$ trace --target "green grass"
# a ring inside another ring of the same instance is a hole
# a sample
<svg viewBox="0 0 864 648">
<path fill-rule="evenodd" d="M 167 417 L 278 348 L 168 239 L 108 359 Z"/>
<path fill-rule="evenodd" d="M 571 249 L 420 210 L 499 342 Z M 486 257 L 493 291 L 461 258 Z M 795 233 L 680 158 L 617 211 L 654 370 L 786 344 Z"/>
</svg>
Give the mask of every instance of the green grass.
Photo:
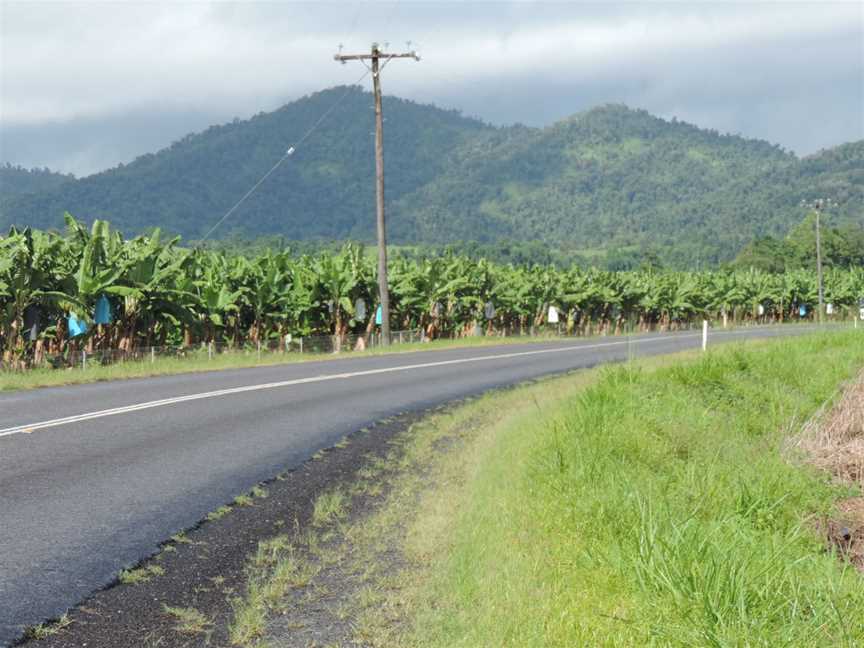
<svg viewBox="0 0 864 648">
<path fill-rule="evenodd" d="M 315 501 L 313 511 L 312 522 L 314 526 L 324 526 L 345 516 L 346 512 L 347 499 L 343 491 L 339 487 L 321 494 Z"/>
<path fill-rule="evenodd" d="M 122 570 L 119 575 L 119 581 L 124 584 L 128 584 L 133 585 L 148 581 L 156 576 L 161 576 L 165 573 L 164 568 L 158 565 L 150 565 L 129 570 Z"/>
<path fill-rule="evenodd" d="M 316 499 L 312 528 L 297 532 L 295 552 L 284 535 L 262 542 L 250 559 L 247 587 L 235 601 L 231 633 L 238 645 L 257 645 L 266 638 L 266 619 L 298 603 L 286 593 L 295 588 L 316 588 L 318 570 L 338 572 L 350 594 L 330 611 L 352 622 L 355 643 L 372 646 L 568 646 L 621 645 L 765 646 L 856 645 L 864 635 L 864 581 L 825 549 L 815 521 L 845 492 L 811 469 L 786 463 L 785 440 L 864 363 L 864 335 L 853 331 L 785 341 L 760 341 L 716 349 L 705 356 L 697 352 L 637 360 L 626 366 L 582 371 L 510 390 L 497 391 L 424 419 L 399 436 L 387 456 L 370 459 L 354 484 Z M 371 515 L 348 516 L 354 497 L 387 492 Z"/>
<path fill-rule="evenodd" d="M 253 506 L 255 498 L 262 499 L 268 497 L 269 494 L 266 488 L 256 484 L 249 493 L 236 496 L 233 501 L 233 504 L 237 506 Z M 208 519 L 217 519 L 230 512 L 230 508 L 222 506 L 215 512 L 208 513 Z M 223 512 L 222 510 L 227 508 L 228 510 Z M 210 517 L 215 515 L 219 517 Z"/>
<path fill-rule="evenodd" d="M 210 511 L 207 515 L 207 519 L 213 522 L 220 520 L 231 512 L 231 507 L 223 505 L 218 508 L 214 511 Z"/>
<path fill-rule="evenodd" d="M 55 621 L 31 626 L 25 629 L 24 636 L 27 639 L 37 640 L 37 641 L 46 639 L 60 632 L 73 623 L 68 614 L 64 614 Z"/>
<path fill-rule="evenodd" d="M 263 639 L 267 630 L 268 613 L 285 605 L 286 595 L 290 589 L 306 587 L 315 572 L 314 566 L 297 558 L 294 549 L 287 535 L 280 535 L 259 542 L 256 553 L 250 558 L 247 568 L 247 583 L 242 595 L 232 598 L 233 614 L 228 627 L 230 643 L 237 646 L 262 648 L 266 643 Z"/>
<path fill-rule="evenodd" d="M 192 608 L 187 608 L 173 607 L 163 604 L 163 611 L 167 614 L 173 617 L 176 621 L 175 629 L 182 634 L 196 635 L 203 633 L 214 624 L 202 613 L 196 609 Z"/>
<path fill-rule="evenodd" d="M 594 384 L 558 399 L 533 398 L 535 405 L 512 410 L 459 455 L 460 476 L 427 494 L 417 507 L 404 548 L 416 570 L 405 577 L 415 584 L 394 596 L 406 601 L 410 630 L 398 643 L 420 646 L 855 646 L 864 643 L 864 584 L 861 575 L 825 550 L 812 517 L 829 513 L 835 500 L 847 493 L 822 474 L 787 462 L 781 452 L 784 437 L 804 421 L 864 364 L 864 336 L 852 331 L 716 349 L 703 357 L 651 370 L 637 365 L 604 369 Z"/>
<path fill-rule="evenodd" d="M 253 582 L 248 587 L 245 598 L 237 598 L 233 600 L 234 615 L 233 620 L 229 626 L 229 639 L 232 645 L 245 646 L 257 645 L 260 638 L 265 634 L 267 626 L 267 608 L 263 593 L 257 583 Z"/>
</svg>

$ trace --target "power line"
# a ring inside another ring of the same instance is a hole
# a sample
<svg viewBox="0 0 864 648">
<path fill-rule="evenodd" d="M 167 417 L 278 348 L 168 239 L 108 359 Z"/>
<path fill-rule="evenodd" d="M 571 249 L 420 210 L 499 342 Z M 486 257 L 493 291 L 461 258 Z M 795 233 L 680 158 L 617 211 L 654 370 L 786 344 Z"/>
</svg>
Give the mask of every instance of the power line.
<svg viewBox="0 0 864 648">
<path fill-rule="evenodd" d="M 382 35 L 387 36 L 387 31 L 392 23 L 394 18 L 397 13 L 401 8 L 399 0 L 395 0 L 388 15 L 386 20 L 382 31 Z"/>
<path fill-rule="evenodd" d="M 201 240 L 202 242 L 206 241 L 213 232 L 264 182 L 282 163 L 289 155 L 293 154 L 294 148 L 290 147 L 286 152 L 269 171 L 262 176 L 245 195 L 220 218 L 207 232 Z"/>
<path fill-rule="evenodd" d="M 266 180 L 271 175 L 278 169 L 287 158 L 294 154 L 297 148 L 304 143 L 309 136 L 314 132 L 329 115 L 347 96 L 352 91 L 353 87 L 361 82 L 370 74 L 370 70 L 368 70 L 356 80 L 353 85 L 348 87 L 344 93 L 329 107 L 298 141 L 289 147 L 278 161 L 228 210 L 207 232 L 201 240 L 202 243 L 207 240 L 212 233 L 254 193 Z"/>
<path fill-rule="evenodd" d="M 361 13 L 365 11 L 364 3 L 359 3 L 353 18 L 351 22 L 350 29 L 347 36 L 342 42 L 347 44 L 356 31 L 359 18 Z"/>
</svg>

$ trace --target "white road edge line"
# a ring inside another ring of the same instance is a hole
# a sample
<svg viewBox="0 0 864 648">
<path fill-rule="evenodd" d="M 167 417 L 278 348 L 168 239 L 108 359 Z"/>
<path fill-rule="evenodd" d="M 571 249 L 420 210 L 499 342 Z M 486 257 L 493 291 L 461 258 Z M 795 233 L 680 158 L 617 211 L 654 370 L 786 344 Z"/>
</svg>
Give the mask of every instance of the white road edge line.
<svg viewBox="0 0 864 648">
<path fill-rule="evenodd" d="M 511 358 L 543 354 L 586 350 L 630 344 L 639 344 L 658 341 L 695 338 L 702 338 L 700 333 L 684 335 L 665 335 L 661 336 L 587 345 L 577 345 L 510 353 L 415 364 L 345 373 L 332 374 L 224 389 L 156 400 L 120 407 L 16 426 L 0 430 L 0 438 L 23 433 L 29 434 L 37 430 L 164 406 L 185 402 L 241 393 L 312 383 L 434 367 Z M 714 332 L 714 335 L 736 334 L 740 331 Z"/>
</svg>

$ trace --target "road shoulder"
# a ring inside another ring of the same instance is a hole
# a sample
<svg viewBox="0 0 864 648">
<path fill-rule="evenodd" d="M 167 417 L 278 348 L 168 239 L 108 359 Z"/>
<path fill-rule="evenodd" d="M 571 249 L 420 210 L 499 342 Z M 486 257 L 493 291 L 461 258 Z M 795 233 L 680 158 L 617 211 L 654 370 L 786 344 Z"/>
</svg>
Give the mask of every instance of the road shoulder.
<svg viewBox="0 0 864 648">
<path fill-rule="evenodd" d="M 36 648 L 84 648 L 221 646 L 230 645 L 229 634 L 239 600 L 243 598 L 247 581 L 249 562 L 261 540 L 288 535 L 297 536 L 312 524 L 316 500 L 324 492 L 342 485 L 348 488 L 357 481 L 359 472 L 381 460 L 391 448 L 392 440 L 422 417 L 422 412 L 393 417 L 348 435 L 334 447 L 320 451 L 296 469 L 288 471 L 225 504 L 194 527 L 171 537 L 156 554 L 122 572 L 114 582 L 89 597 L 60 618 L 26 630 L 26 636 L 16 644 Z"/>
</svg>

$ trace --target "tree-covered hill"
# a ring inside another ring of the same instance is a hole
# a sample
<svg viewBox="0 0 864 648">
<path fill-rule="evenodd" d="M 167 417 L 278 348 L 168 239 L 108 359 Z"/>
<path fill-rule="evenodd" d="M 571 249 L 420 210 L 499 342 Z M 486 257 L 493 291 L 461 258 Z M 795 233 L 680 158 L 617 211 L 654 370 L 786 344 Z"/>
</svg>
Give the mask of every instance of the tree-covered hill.
<svg viewBox="0 0 864 648">
<path fill-rule="evenodd" d="M 541 129 L 518 126 L 495 128 L 453 112 L 388 96 L 385 100 L 385 153 L 391 242 L 442 245 L 455 241 L 538 241 L 553 249 L 592 259 L 607 252 L 625 267 L 647 253 L 673 266 L 707 265 L 732 260 L 746 244 L 758 237 L 782 237 L 804 217 L 799 201 L 826 195 L 842 202 L 831 221 L 838 225 L 864 222 L 864 142 L 851 143 L 802 159 L 767 142 L 726 135 L 674 120 L 668 121 L 619 105 L 602 106 Z M 272 112 L 214 127 L 126 165 L 33 195 L 17 196 L 0 207 L 0 227 L 11 224 L 59 227 L 65 210 L 87 221 L 106 217 L 129 235 L 157 226 L 193 239 L 202 235 L 347 90 L 348 94 L 322 125 L 215 235 L 240 235 L 248 239 L 275 233 L 293 240 L 374 239 L 374 197 L 373 116 L 371 95 L 355 87 L 318 92 Z"/>
<path fill-rule="evenodd" d="M 25 194 L 34 194 L 49 191 L 73 180 L 75 176 L 54 172 L 48 169 L 28 169 L 21 166 L 14 165 L 7 163 L 0 165 L 0 202 Z"/>
<path fill-rule="evenodd" d="M 187 136 L 161 151 L 37 196 L 23 196 L 7 204 L 0 214 L 0 225 L 16 224 L 43 227 L 62 227 L 64 210 L 87 221 L 106 217 L 130 235 L 157 226 L 193 239 L 203 234 L 347 91 L 346 95 L 324 122 L 215 235 L 228 235 L 234 228 L 249 236 L 278 232 L 294 239 L 325 238 L 369 238 L 375 227 L 369 213 L 374 207 L 374 113 L 371 95 L 356 87 L 338 87 L 307 96 L 270 113 L 261 113 L 246 121 L 238 120 Z M 388 198 L 396 199 L 432 180 L 444 170 L 448 154 L 465 138 L 489 127 L 456 113 L 387 96 L 385 100 Z"/>
<path fill-rule="evenodd" d="M 862 218 L 864 179 L 864 143 L 857 143 L 803 161 L 777 147 L 760 141 L 719 134 L 676 121 L 670 122 L 615 104 L 595 109 L 541 130 L 518 128 L 482 134 L 483 142 L 470 141 L 459 154 L 458 162 L 433 182 L 401 200 L 401 206 L 414 208 L 415 218 L 405 223 L 403 238 L 442 242 L 448 237 L 469 238 L 471 231 L 487 240 L 502 236 L 543 240 L 554 246 L 567 241 L 580 248 L 654 247 L 683 261 L 710 263 L 729 259 L 756 235 L 783 234 L 804 215 L 798 206 L 802 198 L 826 193 L 844 202 L 837 219 L 841 222 Z"/>
</svg>

